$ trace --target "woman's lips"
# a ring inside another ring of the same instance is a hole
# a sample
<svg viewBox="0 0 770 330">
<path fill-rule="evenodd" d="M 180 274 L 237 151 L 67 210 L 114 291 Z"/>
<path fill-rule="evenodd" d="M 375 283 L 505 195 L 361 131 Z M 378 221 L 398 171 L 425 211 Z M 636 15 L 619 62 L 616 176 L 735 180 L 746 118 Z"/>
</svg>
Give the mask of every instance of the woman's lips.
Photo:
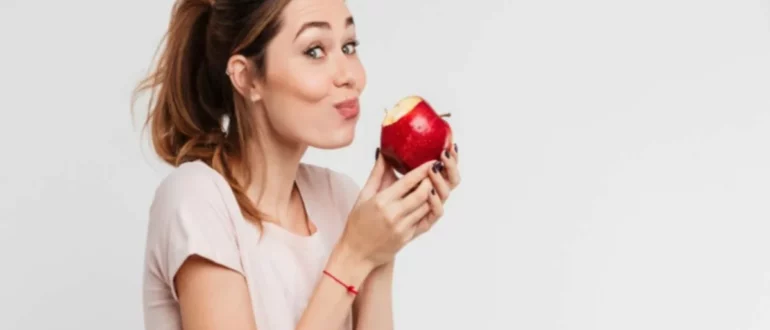
<svg viewBox="0 0 770 330">
<path fill-rule="evenodd" d="M 340 114 L 346 119 L 349 119 L 355 117 L 359 114 L 360 109 L 359 102 L 358 98 L 354 98 L 335 104 L 335 107 Z"/>
</svg>

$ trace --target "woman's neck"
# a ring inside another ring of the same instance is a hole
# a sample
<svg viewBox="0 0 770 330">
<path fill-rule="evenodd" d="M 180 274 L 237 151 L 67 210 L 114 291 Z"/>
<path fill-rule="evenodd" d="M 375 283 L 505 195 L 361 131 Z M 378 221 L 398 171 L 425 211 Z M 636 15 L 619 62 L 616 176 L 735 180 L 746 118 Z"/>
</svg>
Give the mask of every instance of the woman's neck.
<svg viewBox="0 0 770 330">
<path fill-rule="evenodd" d="M 266 221 L 272 221 L 286 228 L 290 228 L 298 225 L 291 222 L 303 219 L 296 216 L 292 217 L 296 212 L 291 212 L 296 205 L 303 205 L 292 200 L 293 193 L 300 162 L 308 146 L 286 143 L 264 134 L 258 141 L 253 141 L 248 155 L 251 165 L 251 169 L 245 169 L 251 175 L 251 183 L 246 190 L 247 195 L 253 202 L 257 203 L 257 208 L 269 217 Z"/>
</svg>

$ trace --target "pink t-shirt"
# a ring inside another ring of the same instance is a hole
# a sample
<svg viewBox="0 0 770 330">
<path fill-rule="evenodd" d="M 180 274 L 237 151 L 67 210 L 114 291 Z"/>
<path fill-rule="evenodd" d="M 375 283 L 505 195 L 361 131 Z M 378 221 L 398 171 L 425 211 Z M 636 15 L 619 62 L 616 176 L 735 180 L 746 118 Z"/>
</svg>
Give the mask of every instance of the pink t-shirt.
<svg viewBox="0 0 770 330">
<path fill-rule="evenodd" d="M 263 222 L 264 231 L 260 240 L 258 227 L 243 218 L 234 196 L 224 178 L 204 163 L 197 161 L 181 165 L 165 178 L 156 190 L 149 217 L 143 284 L 143 299 L 145 328 L 149 330 L 182 330 L 178 303 L 173 284 L 174 276 L 187 257 L 196 254 L 242 274 L 247 281 L 258 330 L 285 330 L 294 329 L 308 302 L 334 245 L 344 229 L 345 221 L 358 193 L 359 186 L 348 176 L 326 168 L 302 163 L 296 181 L 310 219 L 318 230 L 311 236 L 296 235 L 272 223 Z M 352 329 L 350 313 L 342 329 Z"/>
</svg>

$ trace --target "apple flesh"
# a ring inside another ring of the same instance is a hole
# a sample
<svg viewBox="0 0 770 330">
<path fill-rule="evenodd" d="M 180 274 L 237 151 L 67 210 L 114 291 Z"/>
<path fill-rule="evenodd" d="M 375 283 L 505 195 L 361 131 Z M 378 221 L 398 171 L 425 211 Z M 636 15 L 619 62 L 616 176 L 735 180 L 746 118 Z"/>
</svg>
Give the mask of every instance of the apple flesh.
<svg viewBox="0 0 770 330">
<path fill-rule="evenodd" d="M 387 109 L 385 117 L 382 123 L 380 147 L 380 151 L 387 163 L 391 165 L 398 173 L 405 174 L 426 162 L 440 159 L 441 155 L 452 143 L 452 131 L 448 122 L 442 118 L 450 115 L 439 115 L 426 100 L 418 96 L 409 96 L 402 99 L 391 109 Z"/>
</svg>

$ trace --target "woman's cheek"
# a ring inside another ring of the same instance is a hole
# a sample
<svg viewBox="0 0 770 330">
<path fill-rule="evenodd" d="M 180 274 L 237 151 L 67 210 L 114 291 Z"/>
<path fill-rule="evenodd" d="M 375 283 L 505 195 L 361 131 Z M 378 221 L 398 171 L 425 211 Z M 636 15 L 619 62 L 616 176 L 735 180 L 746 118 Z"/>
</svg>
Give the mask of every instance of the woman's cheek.
<svg viewBox="0 0 770 330">
<path fill-rule="evenodd" d="M 305 100 L 309 102 L 317 102 L 323 100 L 327 95 L 329 91 L 329 87 L 332 82 L 330 77 L 324 72 L 313 72 L 316 70 L 307 70 L 303 72 L 298 72 L 294 75 L 293 84 L 291 84 L 297 88 L 295 92 L 301 96 Z"/>
</svg>

